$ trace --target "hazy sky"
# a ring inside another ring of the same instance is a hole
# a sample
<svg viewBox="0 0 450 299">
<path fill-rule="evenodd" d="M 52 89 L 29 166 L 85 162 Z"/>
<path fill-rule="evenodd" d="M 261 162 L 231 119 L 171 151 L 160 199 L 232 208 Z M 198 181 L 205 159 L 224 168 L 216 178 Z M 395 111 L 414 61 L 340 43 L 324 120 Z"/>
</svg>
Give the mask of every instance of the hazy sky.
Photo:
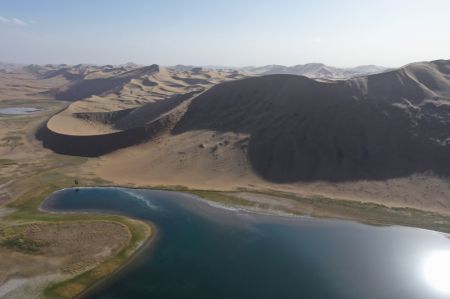
<svg viewBox="0 0 450 299">
<path fill-rule="evenodd" d="M 0 61 L 23 63 L 80 63 L 117 64 L 131 61 L 144 64 L 155 63 L 165 65 L 182 64 L 235 66 L 277 64 L 291 65 L 312 62 L 321 62 L 336 66 L 354 66 L 364 64 L 376 64 L 388 66 L 398 66 L 415 61 L 450 58 L 450 0 L 378 0 L 374 1 L 350 0 L 319 0 L 312 1 L 290 0 L 194 0 L 188 1 L 166 0 L 162 1 L 136 0 L 0 0 Z"/>
</svg>

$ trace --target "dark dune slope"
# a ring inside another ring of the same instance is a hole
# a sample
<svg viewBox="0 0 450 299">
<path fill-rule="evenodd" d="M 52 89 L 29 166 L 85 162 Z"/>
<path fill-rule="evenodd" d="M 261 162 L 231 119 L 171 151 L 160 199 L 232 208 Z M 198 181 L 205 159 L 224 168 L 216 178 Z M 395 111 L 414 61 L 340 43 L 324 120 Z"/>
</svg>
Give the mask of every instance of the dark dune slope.
<svg viewBox="0 0 450 299">
<path fill-rule="evenodd" d="M 195 93 L 191 92 L 186 94 L 176 95 L 166 100 L 153 103 L 149 103 L 139 108 L 133 109 L 121 110 L 117 112 L 91 112 L 77 116 L 92 121 L 112 124 L 122 130 L 108 134 L 94 135 L 70 135 L 58 133 L 49 129 L 47 123 L 41 125 L 35 133 L 36 138 L 42 142 L 44 147 L 52 150 L 57 153 L 71 155 L 87 157 L 96 157 L 113 152 L 113 151 L 148 141 L 162 133 L 169 132 L 180 118 L 184 111 L 187 103 Z"/>
<path fill-rule="evenodd" d="M 97 157 L 128 146 L 144 142 L 152 138 L 153 134 L 154 133 L 144 127 L 134 128 L 126 131 L 122 131 L 114 133 L 101 135 L 83 136 L 73 136 L 60 134 L 50 130 L 44 122 L 37 130 L 35 135 L 38 140 L 42 141 L 45 148 L 49 148 L 58 153 L 63 154 L 80 156 L 85 157 Z"/>
<path fill-rule="evenodd" d="M 248 156 L 254 170 L 269 181 L 288 182 L 319 179 L 337 181 L 356 179 L 382 179 L 406 175 L 416 172 L 431 171 L 443 175 L 450 175 L 450 61 L 437 61 L 428 63 L 416 63 L 394 71 L 337 82 L 321 82 L 298 76 L 286 75 L 272 75 L 252 78 L 220 84 L 194 99 L 188 110 L 174 130 L 175 134 L 199 129 L 250 133 Z"/>
</svg>

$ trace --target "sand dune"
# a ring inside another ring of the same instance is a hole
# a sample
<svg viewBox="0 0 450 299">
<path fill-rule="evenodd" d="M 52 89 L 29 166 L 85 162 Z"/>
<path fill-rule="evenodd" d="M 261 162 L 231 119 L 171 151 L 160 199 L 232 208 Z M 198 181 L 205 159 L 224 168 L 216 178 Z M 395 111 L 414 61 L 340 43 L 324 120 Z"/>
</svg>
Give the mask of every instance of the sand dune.
<svg viewBox="0 0 450 299">
<path fill-rule="evenodd" d="M 155 65 L 127 69 L 108 68 L 109 75 L 105 75 L 103 71 L 100 76 L 98 71 L 88 72 L 83 80 L 77 80 L 59 90 L 52 91 L 57 99 L 76 101 L 65 110 L 51 118 L 48 123 L 48 128 L 52 131 L 61 135 L 90 136 L 116 133 L 123 130 L 137 127 L 141 127 L 150 122 L 156 117 L 174 108 L 174 104 L 181 104 L 180 99 L 186 100 L 202 92 L 211 86 L 218 83 L 235 78 L 234 72 L 195 69 L 191 71 L 175 71 Z M 151 113 L 146 118 L 144 111 Z"/>
<path fill-rule="evenodd" d="M 236 132 L 250 134 L 248 158 L 254 170 L 268 180 L 278 182 L 293 182 L 301 180 L 325 180 L 338 181 L 358 179 L 381 179 L 404 176 L 417 172 L 432 171 L 444 175 L 450 175 L 450 126 L 448 122 L 450 103 L 449 99 L 450 81 L 448 74 L 448 61 L 412 64 L 401 69 L 385 73 L 352 79 L 347 81 L 321 82 L 303 77 L 288 75 L 274 75 L 244 79 L 218 85 L 193 100 L 188 110 L 175 129 L 175 134 L 196 130 L 210 130 L 224 132 Z"/>
<path fill-rule="evenodd" d="M 127 78 L 127 82 L 113 89 L 129 93 L 122 98 L 115 93 L 105 93 L 76 102 L 63 112 L 51 118 L 39 136 L 47 147 L 65 154 L 97 156 L 125 147 L 149 141 L 171 130 L 172 136 L 165 134 L 166 138 L 189 132 L 201 131 L 248 135 L 243 145 L 244 153 L 252 170 L 266 180 L 281 183 L 322 180 L 333 181 L 345 181 L 359 179 L 374 179 L 381 180 L 431 171 L 439 175 L 449 176 L 450 172 L 450 128 L 448 123 L 450 90 L 449 61 L 435 61 L 410 64 L 397 70 L 345 80 L 331 81 L 316 80 L 294 75 L 272 75 L 253 77 L 221 83 L 209 88 L 218 81 L 228 81 L 229 77 L 219 76 L 217 71 L 206 71 L 200 68 L 178 71 L 153 66 L 131 70 L 114 77 L 113 82 L 119 78 Z M 132 101 L 133 93 L 129 91 L 140 86 L 144 93 L 139 104 Z M 143 78 L 156 84 L 148 84 L 150 89 L 142 87 Z M 207 81 L 211 85 L 187 84 L 190 79 L 190 83 Z"/>
<path fill-rule="evenodd" d="M 246 67 L 239 69 L 242 71 L 260 75 L 282 74 L 299 75 L 317 79 L 330 79 L 334 80 L 339 79 L 348 79 L 354 77 L 378 73 L 388 71 L 388 68 L 372 65 L 366 65 L 350 68 L 339 68 L 330 66 L 320 63 L 310 63 L 308 64 L 291 66 L 275 65 L 270 65 L 259 67 Z"/>
<path fill-rule="evenodd" d="M 198 67 L 169 69 L 154 65 L 141 67 L 136 65 L 114 66 L 66 65 L 29 66 L 21 68 L 29 72 L 18 72 L 16 76 L 34 76 L 35 80 L 58 82 L 50 84 L 44 94 L 74 102 L 65 110 L 52 117 L 37 135 L 45 146 L 60 153 L 86 156 L 99 156 L 127 147 L 163 138 L 170 139 L 178 135 L 196 131 L 215 132 L 249 136 L 240 145 L 252 172 L 266 180 L 279 183 L 322 180 L 343 181 L 359 179 L 382 179 L 400 177 L 429 171 L 446 176 L 450 174 L 449 133 L 450 61 L 434 61 L 411 64 L 399 69 L 345 80 L 316 80 L 294 75 L 268 75 L 248 78 L 231 70 L 202 69 Z M 309 64 L 302 69 L 314 69 L 323 65 Z M 200 145 L 210 142 L 195 139 Z"/>
</svg>

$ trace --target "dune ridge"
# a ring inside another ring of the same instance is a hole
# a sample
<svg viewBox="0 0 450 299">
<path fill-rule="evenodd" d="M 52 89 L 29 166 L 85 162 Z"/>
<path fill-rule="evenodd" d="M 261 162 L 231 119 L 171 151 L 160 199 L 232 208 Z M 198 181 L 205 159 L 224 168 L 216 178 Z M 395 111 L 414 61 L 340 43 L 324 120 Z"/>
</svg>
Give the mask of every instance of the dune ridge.
<svg viewBox="0 0 450 299">
<path fill-rule="evenodd" d="M 437 61 L 429 63 L 416 63 L 394 71 L 342 81 L 325 82 L 292 75 L 273 75 L 251 78 L 220 84 L 194 99 L 187 112 L 177 125 L 174 134 L 195 130 L 231 131 L 250 134 L 248 158 L 254 170 L 268 180 L 278 182 L 293 182 L 301 180 L 321 180 L 342 181 L 356 179 L 382 179 L 404 176 L 417 172 L 432 171 L 442 175 L 450 175 L 450 125 L 448 121 L 450 109 L 450 90 L 449 61 Z"/>
<path fill-rule="evenodd" d="M 75 101 L 65 110 L 52 117 L 37 135 L 46 147 L 63 154 L 98 156 L 131 146 L 157 139 L 161 142 L 194 132 L 214 132 L 239 137 L 228 139 L 201 139 L 198 133 L 192 140 L 200 148 L 207 148 L 206 144 L 216 144 L 208 150 L 219 162 L 227 150 L 240 154 L 255 174 L 268 181 L 279 183 L 322 180 L 338 182 L 361 179 L 383 180 L 431 171 L 438 175 L 448 176 L 450 172 L 449 137 L 450 62 L 445 60 L 414 63 L 398 69 L 375 74 L 355 77 L 347 80 L 317 80 L 301 76 L 284 74 L 247 77 L 230 70 L 208 70 L 200 68 L 168 69 L 154 65 L 146 67 L 135 66 L 95 69 L 84 66 L 76 67 L 85 79 L 74 81 L 52 93 L 72 95 Z M 78 100 L 77 89 L 86 92 L 85 86 L 92 86 L 88 81 L 100 79 L 112 81 L 93 93 L 89 91 L 82 100 Z M 65 69 L 56 76 L 71 77 L 63 74 L 70 71 Z M 48 77 L 53 71 L 39 75 Z"/>
</svg>

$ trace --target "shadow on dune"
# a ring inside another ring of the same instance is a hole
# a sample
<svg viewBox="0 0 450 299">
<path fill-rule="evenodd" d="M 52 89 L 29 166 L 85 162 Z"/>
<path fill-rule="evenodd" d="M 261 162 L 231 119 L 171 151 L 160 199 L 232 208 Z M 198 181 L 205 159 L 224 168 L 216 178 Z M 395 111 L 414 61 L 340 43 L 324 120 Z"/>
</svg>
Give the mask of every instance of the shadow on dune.
<svg viewBox="0 0 450 299">
<path fill-rule="evenodd" d="M 214 87 L 193 100 L 188 110 L 173 131 L 173 135 L 194 130 L 211 130 L 223 132 L 237 132 L 250 134 L 247 155 L 253 169 L 267 180 L 280 183 L 287 182 L 319 180 L 342 181 L 361 179 L 384 179 L 404 176 L 417 172 L 432 171 L 441 175 L 450 175 L 450 146 L 440 144 L 437 139 L 448 136 L 450 129 L 448 117 L 449 108 L 436 111 L 423 106 L 413 106 L 411 102 L 417 103 L 424 99 L 424 90 L 408 79 L 394 73 L 389 73 L 348 81 L 340 81 L 329 83 L 315 81 L 304 77 L 288 75 L 272 75 L 224 83 Z"/>
<path fill-rule="evenodd" d="M 48 74 L 47 76 L 63 75 L 69 79 L 73 79 L 73 81 L 65 90 L 54 90 L 50 93 L 58 100 L 75 101 L 87 98 L 94 95 L 101 95 L 105 93 L 112 93 L 121 89 L 125 84 L 130 83 L 133 78 L 139 78 L 159 72 L 159 65 L 151 65 L 131 70 L 123 69 L 124 73 L 119 74 L 111 77 L 86 79 L 83 74 L 78 74 L 74 75 L 64 70 L 59 70 Z M 147 78 L 143 78 L 146 85 L 153 86 L 156 84 Z"/>
<path fill-rule="evenodd" d="M 127 78 L 119 77 L 117 78 L 102 78 L 86 80 L 81 81 L 78 83 L 71 86 L 66 90 L 58 92 L 54 95 L 56 100 L 66 100 L 75 101 L 87 98 L 93 95 L 100 95 L 105 92 L 110 91 L 115 88 L 124 84 L 130 80 Z"/>
<path fill-rule="evenodd" d="M 115 121 L 114 126 L 116 129 L 125 130 L 129 129 L 129 128 L 142 127 L 175 108 L 185 101 L 189 99 L 194 96 L 197 92 L 190 92 L 190 93 L 174 95 L 166 99 L 146 104 L 139 108 L 135 109 L 129 113 Z"/>
<path fill-rule="evenodd" d="M 44 147 L 52 150 L 57 153 L 77 156 L 92 157 L 96 157 L 113 152 L 119 149 L 145 142 L 151 139 L 165 130 L 169 129 L 178 119 L 177 113 L 171 114 L 171 111 L 193 96 L 196 92 L 185 93 L 187 94 L 175 95 L 165 100 L 147 104 L 139 108 L 108 112 L 100 112 L 78 113 L 77 117 L 91 121 L 100 122 L 106 124 L 112 124 L 116 129 L 120 129 L 121 131 L 108 134 L 87 136 L 81 136 L 61 134 L 53 131 L 48 128 L 46 123 L 40 126 L 35 135 L 38 140 L 42 141 Z"/>
<path fill-rule="evenodd" d="M 150 131 L 147 131 L 144 127 L 132 129 L 115 133 L 101 135 L 85 136 L 76 136 L 60 134 L 53 131 L 49 130 L 46 123 L 43 123 L 38 129 L 35 134 L 35 137 L 42 142 L 44 147 L 50 149 L 56 153 L 76 156 L 89 157 L 97 157 L 128 146 L 144 142 L 150 139 L 152 135 Z"/>
</svg>

